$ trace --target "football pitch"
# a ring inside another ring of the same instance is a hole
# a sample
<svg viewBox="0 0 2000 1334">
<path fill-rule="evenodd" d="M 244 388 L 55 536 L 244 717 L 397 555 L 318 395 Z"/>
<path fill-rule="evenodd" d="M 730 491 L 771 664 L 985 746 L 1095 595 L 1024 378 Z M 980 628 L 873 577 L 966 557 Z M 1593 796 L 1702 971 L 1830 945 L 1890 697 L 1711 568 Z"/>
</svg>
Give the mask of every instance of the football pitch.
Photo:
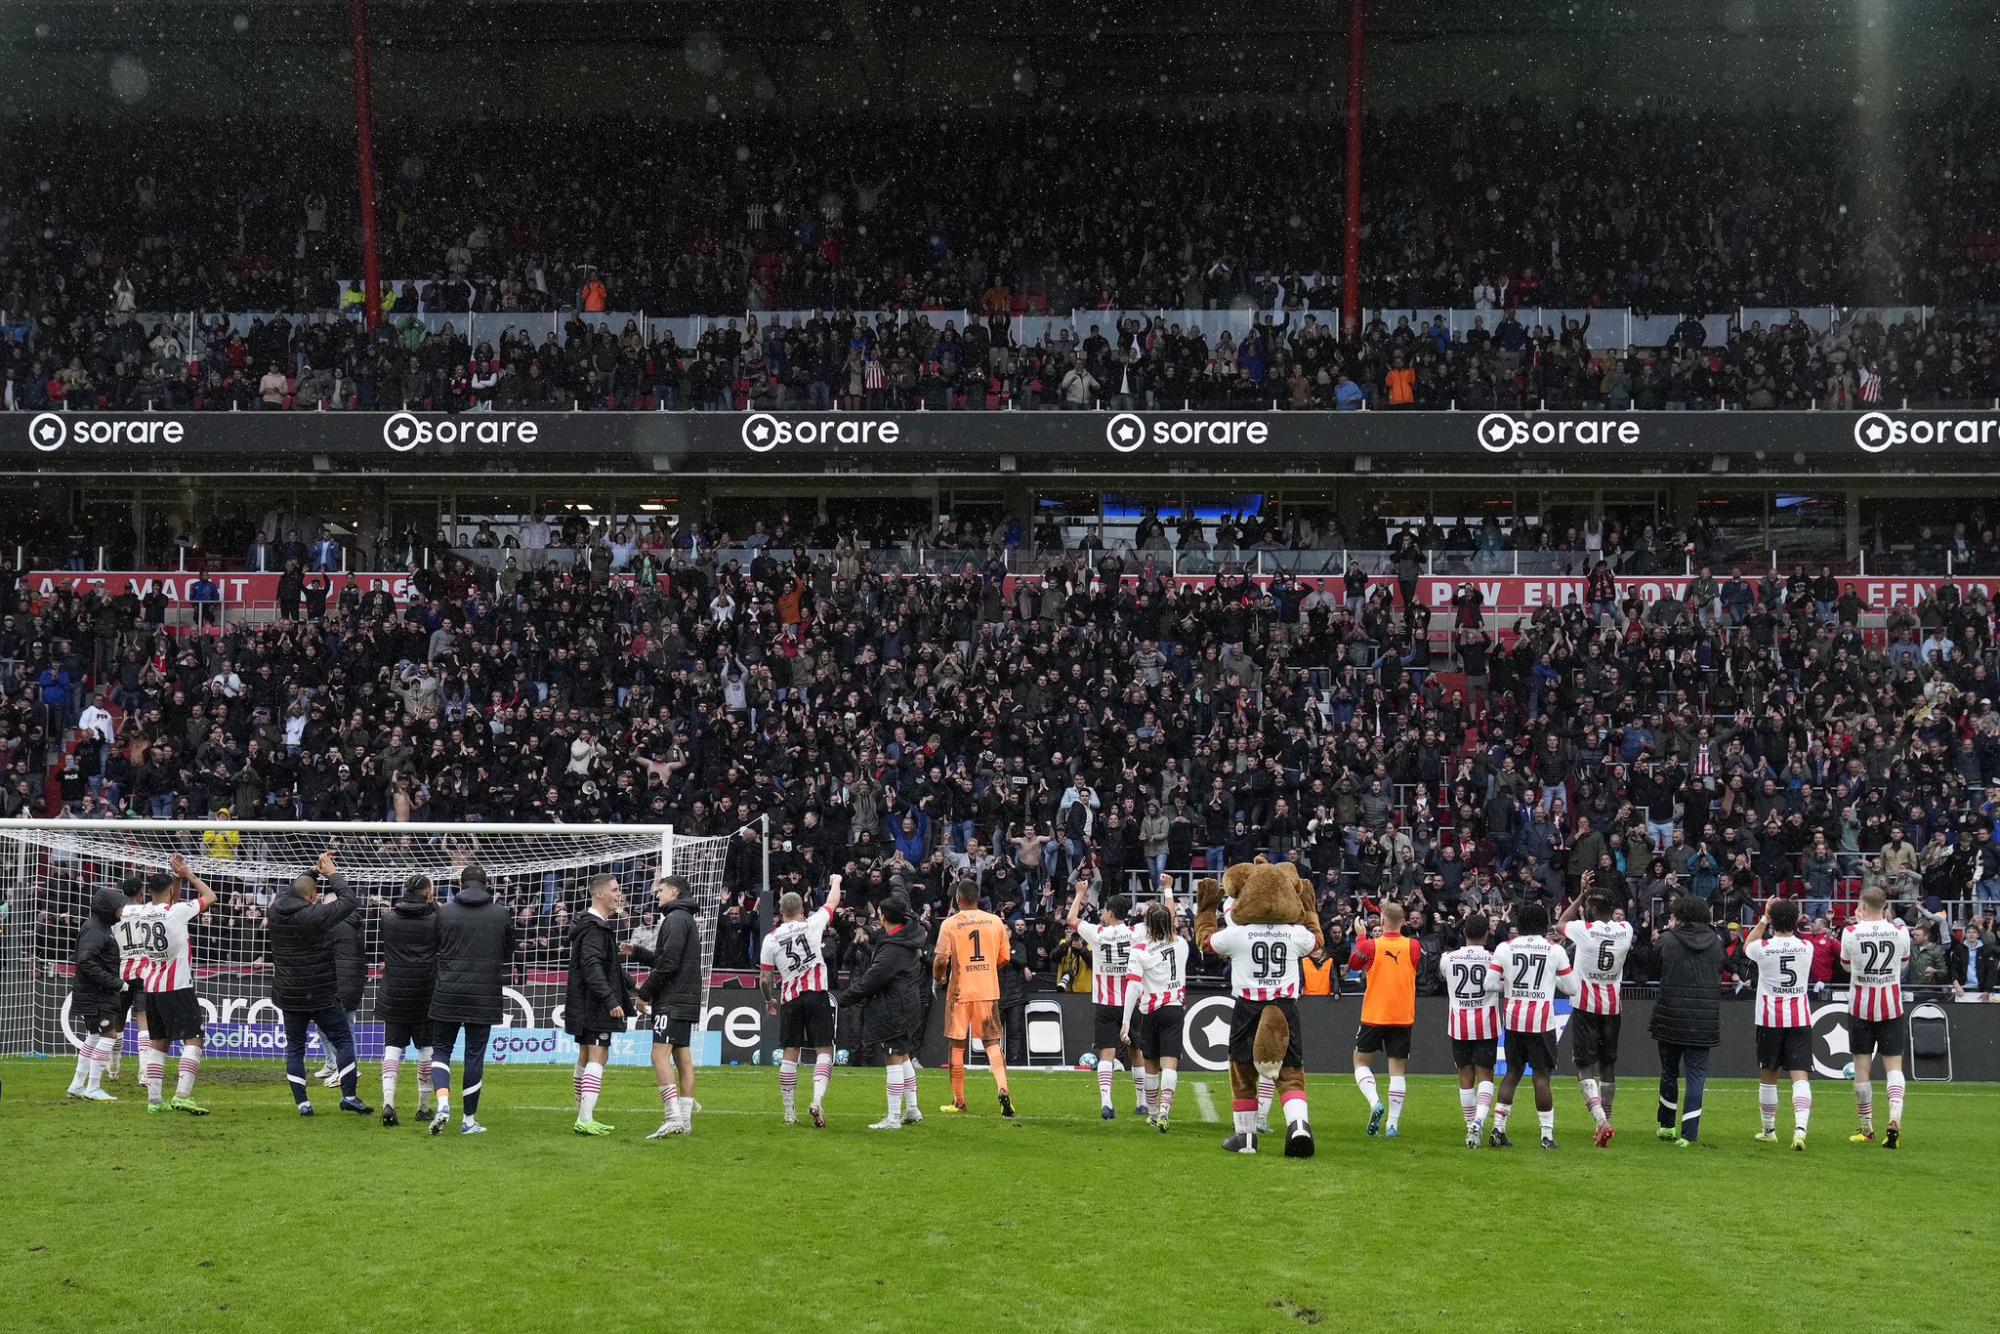
<svg viewBox="0 0 2000 1334">
<path fill-rule="evenodd" d="M 1468 1152 L 1453 1083 L 1413 1078 L 1400 1140 L 1365 1138 L 1363 1104 L 1346 1075 L 1310 1077 L 1317 1159 L 1222 1154 L 1230 1108 L 1223 1076 L 1184 1077 L 1168 1135 L 1133 1117 L 1129 1079 L 1118 1076 L 1118 1120 L 1099 1120 L 1095 1080 L 1075 1073 L 1015 1073 L 1019 1120 L 1001 1120 L 983 1067 L 969 1074 L 969 1115 L 944 1117 L 945 1075 L 921 1075 L 925 1123 L 888 1135 L 864 1128 L 885 1110 L 881 1071 L 836 1069 L 824 1129 L 782 1125 L 773 1069 L 703 1070 L 694 1137 L 646 1143 L 659 1117 L 649 1070 L 612 1068 L 598 1116 L 618 1127 L 611 1138 L 574 1137 L 568 1068 L 488 1067 L 481 1137 L 431 1136 L 415 1125 L 413 1079 L 404 1076 L 402 1129 L 335 1112 L 336 1093 L 316 1088 L 317 1118 L 296 1117 L 276 1063 L 212 1061 L 198 1091 L 213 1116 L 146 1115 L 129 1057 L 114 1106 L 66 1101 L 70 1061 L 0 1061 L 0 1326 L 10 1330 L 1070 1330 L 1492 1329 L 1990 1330 L 1984 1274 L 2000 1237 L 1991 1190 L 2000 1087 L 1911 1085 L 1903 1150 L 1851 1147 L 1852 1087 L 1818 1082 L 1809 1152 L 1758 1143 L 1754 1085 L 1711 1083 L 1702 1148 L 1681 1151 L 1653 1139 L 1654 1079 L 1620 1079 L 1616 1144 L 1597 1152 L 1573 1081 L 1557 1085 L 1559 1152 L 1538 1149 L 1530 1100 L 1516 1106 L 1514 1150 Z M 363 1097 L 376 1101 L 375 1066 L 364 1066 Z"/>
</svg>

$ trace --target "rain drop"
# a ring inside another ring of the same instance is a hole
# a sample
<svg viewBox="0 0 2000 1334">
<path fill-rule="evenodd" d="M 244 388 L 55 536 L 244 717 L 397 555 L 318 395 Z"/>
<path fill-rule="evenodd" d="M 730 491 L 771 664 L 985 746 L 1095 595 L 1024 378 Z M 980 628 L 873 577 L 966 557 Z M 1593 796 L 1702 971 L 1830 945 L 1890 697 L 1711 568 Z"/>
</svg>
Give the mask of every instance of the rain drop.
<svg viewBox="0 0 2000 1334">
<path fill-rule="evenodd" d="M 114 58 L 109 68 L 109 80 L 112 91 L 119 100 L 129 105 L 142 101 L 150 92 L 150 77 L 144 66 L 134 56 L 122 55 Z"/>
<path fill-rule="evenodd" d="M 704 30 L 691 33 L 684 44 L 684 58 L 689 68 L 694 72 L 705 76 L 714 74 L 721 68 L 724 58 L 723 49 L 715 34 Z"/>
<path fill-rule="evenodd" d="M 735 150 L 735 157 L 738 162 L 748 162 L 751 156 L 751 150 L 747 144 L 739 144 Z"/>
<path fill-rule="evenodd" d="M 239 34 L 247 32 L 250 26 L 250 20 L 247 14 L 239 13 L 232 18 L 232 26 L 234 31 Z"/>
</svg>

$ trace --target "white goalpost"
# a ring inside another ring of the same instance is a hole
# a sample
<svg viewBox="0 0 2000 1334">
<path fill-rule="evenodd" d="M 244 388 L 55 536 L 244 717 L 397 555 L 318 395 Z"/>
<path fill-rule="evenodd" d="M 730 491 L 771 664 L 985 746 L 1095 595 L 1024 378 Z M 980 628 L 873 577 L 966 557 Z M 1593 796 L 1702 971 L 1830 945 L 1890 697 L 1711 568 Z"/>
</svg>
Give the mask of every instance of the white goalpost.
<svg viewBox="0 0 2000 1334">
<path fill-rule="evenodd" d="M 191 926 L 192 959 L 212 1056 L 283 1056 L 280 1020 L 272 1001 L 265 912 L 274 895 L 329 850 L 343 878 L 364 904 L 357 914 L 369 973 L 356 1031 L 362 1059 L 379 1059 L 383 1039 L 372 1012 L 380 960 L 379 922 L 412 874 L 431 875 L 443 900 L 467 865 L 477 863 L 516 924 L 517 949 L 504 997 L 504 1026 L 524 1030 L 561 1029 L 569 921 L 585 908 L 584 885 L 600 872 L 616 875 L 625 887 L 628 915 L 619 925 L 620 940 L 649 946 L 658 921 L 652 885 L 664 873 L 687 876 L 699 909 L 705 1015 L 729 837 L 688 837 L 662 825 L 479 824 L 41 820 L 0 820 L 0 1054 L 69 1055 L 81 1041 L 69 1011 L 75 944 L 94 892 L 136 874 L 166 869 L 177 854 L 217 892 L 218 903 Z"/>
</svg>

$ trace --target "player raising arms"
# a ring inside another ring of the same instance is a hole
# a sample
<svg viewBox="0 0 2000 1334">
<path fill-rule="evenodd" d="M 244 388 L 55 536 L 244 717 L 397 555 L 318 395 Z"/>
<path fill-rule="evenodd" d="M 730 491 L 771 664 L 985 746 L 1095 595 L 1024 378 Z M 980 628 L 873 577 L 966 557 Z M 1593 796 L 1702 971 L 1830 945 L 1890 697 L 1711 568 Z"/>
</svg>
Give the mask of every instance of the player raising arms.
<svg viewBox="0 0 2000 1334">
<path fill-rule="evenodd" d="M 146 1022 L 144 1002 L 144 977 L 147 961 L 144 954 L 135 949 L 127 949 L 120 940 L 120 976 L 123 987 L 122 1012 L 136 1021 L 143 1068 L 145 1054 L 150 1050 L 146 1044 Z M 144 875 L 132 874 L 122 878 L 118 886 L 126 900 L 120 918 L 139 912 L 144 905 Z M 121 1041 L 113 1046 L 105 1078 L 114 1081 L 120 1076 L 124 1020 L 122 1016 L 119 1025 Z"/>
<path fill-rule="evenodd" d="M 1899 1146 L 1905 1086 L 1902 1062 L 1908 1041 L 1901 978 L 1911 952 L 1910 936 L 1901 921 L 1887 917 L 1887 894 L 1877 886 L 1862 891 L 1855 921 L 1841 933 L 1840 958 L 1850 971 L 1850 1033 L 1860 1129 L 1849 1140 L 1859 1145 L 1875 1141 L 1870 1061 L 1878 1054 L 1887 1072 L 1889 1119 L 1882 1146 L 1893 1151 Z"/>
<path fill-rule="evenodd" d="M 1625 963 L 1634 936 L 1630 924 L 1613 919 L 1610 895 L 1594 887 L 1594 872 L 1585 871 L 1581 878 L 1582 890 L 1559 919 L 1560 932 L 1572 948 L 1579 983 L 1570 1028 L 1580 1089 L 1595 1124 L 1594 1143 L 1599 1149 L 1608 1147 L 1613 1137 L 1612 1113 L 1622 1017 L 1622 988 Z"/>
<path fill-rule="evenodd" d="M 431 1065 L 433 1053 L 430 1037 L 429 1012 L 435 980 L 438 932 L 435 884 L 429 875 L 415 874 L 407 877 L 402 895 L 381 919 L 380 934 L 383 964 L 374 1007 L 375 1016 L 385 1027 L 381 1074 L 381 1124 L 388 1129 L 400 1125 L 395 1103 L 405 1047 L 414 1047 L 418 1054 L 418 1118 L 427 1123 L 431 1118 Z"/>
<path fill-rule="evenodd" d="M 1499 1001 L 1501 989 L 1500 969 L 1487 947 L 1489 923 L 1482 914 L 1473 914 L 1460 927 L 1467 944 L 1440 956 L 1440 971 L 1448 1001 L 1447 1026 L 1460 1086 L 1460 1101 L 1467 1131 L 1466 1148 L 1479 1148 L 1487 1119 L 1494 1103 L 1493 1075 L 1500 1029 Z"/>
<path fill-rule="evenodd" d="M 809 1047 L 816 1053 L 808 1114 L 815 1128 L 825 1128 L 823 1104 L 834 1060 L 834 1018 L 828 992 L 828 971 L 822 953 L 822 940 L 841 901 L 842 876 L 833 873 L 825 905 L 808 915 L 800 894 L 787 892 L 779 898 L 780 923 L 765 937 L 761 949 L 760 983 L 770 1012 L 780 1017 L 781 1085 L 784 1124 L 796 1124 L 795 1099 L 798 1063 L 803 1049 Z"/>
<path fill-rule="evenodd" d="M 1515 908 L 1516 936 L 1494 951 L 1494 965 L 1501 977 L 1507 1073 L 1498 1089 L 1491 1143 L 1496 1148 L 1512 1147 L 1506 1132 L 1515 1093 L 1524 1070 L 1533 1067 L 1533 1086 L 1543 1149 L 1557 1149 L 1554 1133 L 1555 1114 L 1550 1080 L 1556 1069 L 1555 1040 L 1555 1001 L 1558 993 L 1575 996 L 1578 984 L 1565 948 L 1544 938 L 1550 921 L 1546 907 L 1530 901 Z"/>
<path fill-rule="evenodd" d="M 146 905 L 121 920 L 118 928 L 146 958 L 147 1048 L 155 1054 L 147 1070 L 148 1113 L 170 1109 L 201 1117 L 209 1113 L 191 1097 L 203 1057 L 202 1015 L 194 985 L 188 924 L 215 904 L 217 896 L 209 886 L 193 874 L 184 858 L 177 854 L 170 860 L 170 873 L 153 873 L 146 878 Z M 181 1042 L 176 1094 L 169 1103 L 163 1099 L 165 1054 L 171 1042 Z M 194 900 L 182 899 L 183 884 L 196 891 Z"/>
<path fill-rule="evenodd" d="M 1135 1008 L 1140 1012 L 1139 1049 L 1144 1064 L 1145 1100 L 1151 1111 L 1148 1123 L 1165 1134 L 1177 1088 L 1178 1066 L 1183 1047 L 1188 943 L 1179 937 L 1171 893 L 1160 904 L 1149 906 L 1144 919 L 1145 937 L 1135 942 L 1128 965 L 1130 982 L 1124 996 L 1119 1040 L 1129 1048 L 1132 1044 L 1131 1025 Z"/>
<path fill-rule="evenodd" d="M 998 1099 L 1003 1117 L 1015 1117 L 1004 1056 L 1004 1036 L 998 1013 L 998 970 L 1012 956 L 1008 934 L 1002 919 L 977 907 L 980 895 L 976 881 L 962 878 L 954 886 L 958 911 L 944 923 L 937 944 L 933 973 L 935 980 L 946 983 L 950 1002 L 945 1033 L 951 1045 L 952 1104 L 940 1109 L 947 1112 L 963 1112 L 966 1055 L 970 1036 L 980 1037 L 998 1088 Z"/>
<path fill-rule="evenodd" d="M 1790 1074 L 1795 1124 L 1791 1145 L 1796 1152 L 1805 1150 L 1811 1103 L 1809 1072 L 1811 1053 L 1811 1019 L 1807 993 L 1814 949 L 1796 935 L 1800 914 L 1798 902 L 1772 896 L 1762 916 L 1747 937 L 1743 950 L 1756 966 L 1755 1025 L 1759 1078 L 1760 1142 L 1775 1142 L 1779 1096 L 1777 1082 L 1781 1070 Z"/>
<path fill-rule="evenodd" d="M 1151 1110 L 1138 1062 L 1121 1038 L 1135 934 L 1127 922 L 1132 907 L 1129 896 L 1115 894 L 1105 898 L 1097 924 L 1083 919 L 1084 902 L 1090 885 L 1087 876 L 1078 879 L 1067 924 L 1091 950 L 1094 1015 L 1094 1045 L 1098 1057 L 1097 1074 L 1103 1121 L 1115 1119 L 1113 1080 L 1118 1050 L 1125 1045 L 1137 1097 L 1136 1114 L 1146 1116 Z"/>
</svg>

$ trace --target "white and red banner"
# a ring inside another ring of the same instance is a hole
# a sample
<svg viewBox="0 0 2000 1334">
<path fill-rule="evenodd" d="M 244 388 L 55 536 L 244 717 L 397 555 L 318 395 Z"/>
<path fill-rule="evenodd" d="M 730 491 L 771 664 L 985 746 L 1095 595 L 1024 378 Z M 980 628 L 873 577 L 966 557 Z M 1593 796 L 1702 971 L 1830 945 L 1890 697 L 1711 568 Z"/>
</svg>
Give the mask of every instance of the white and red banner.
<svg viewBox="0 0 2000 1334">
<path fill-rule="evenodd" d="M 31 599 L 47 598 L 66 588 L 79 594 L 98 592 L 115 597 L 130 588 L 142 598 L 159 588 L 173 609 L 193 606 L 195 586 L 204 576 L 196 572 L 126 571 L 68 571 L 38 570 L 22 574 L 22 587 Z M 278 572 L 212 572 L 205 576 L 216 588 L 216 601 L 225 608 L 270 607 L 277 603 Z M 330 603 L 335 601 L 351 579 L 364 596 L 379 589 L 387 591 L 398 604 L 408 601 L 409 574 L 386 571 L 328 575 Z M 322 576 L 310 573 L 308 579 L 315 582 Z"/>
</svg>

